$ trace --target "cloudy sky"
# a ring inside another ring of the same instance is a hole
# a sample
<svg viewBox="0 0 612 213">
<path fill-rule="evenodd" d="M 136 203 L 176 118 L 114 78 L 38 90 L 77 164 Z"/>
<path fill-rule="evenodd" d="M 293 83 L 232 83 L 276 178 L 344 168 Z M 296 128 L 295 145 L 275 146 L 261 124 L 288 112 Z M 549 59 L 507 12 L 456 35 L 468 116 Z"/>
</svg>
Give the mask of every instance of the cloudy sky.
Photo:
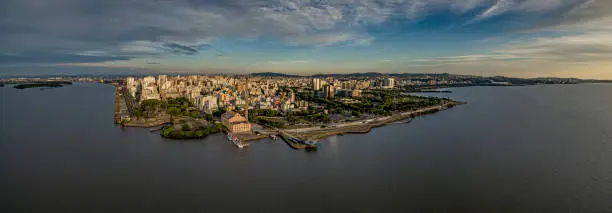
<svg viewBox="0 0 612 213">
<path fill-rule="evenodd" d="M 303 0 L 17 0 L 1 0 L 0 5 L 0 74 L 17 75 L 90 72 L 103 73 L 124 73 L 141 71 L 224 73 L 257 72 L 267 71 L 303 74 L 354 72 L 414 72 L 517 76 L 522 77 L 550 76 L 612 79 L 612 0 Z"/>
</svg>

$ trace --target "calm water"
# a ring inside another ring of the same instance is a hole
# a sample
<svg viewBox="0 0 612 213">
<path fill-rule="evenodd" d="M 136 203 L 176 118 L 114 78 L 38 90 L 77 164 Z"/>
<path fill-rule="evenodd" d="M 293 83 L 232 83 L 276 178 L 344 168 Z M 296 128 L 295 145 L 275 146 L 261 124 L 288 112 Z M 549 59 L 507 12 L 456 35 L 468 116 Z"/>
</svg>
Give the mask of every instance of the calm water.
<svg viewBox="0 0 612 213">
<path fill-rule="evenodd" d="M 243 151 L 234 147 L 220 135 L 214 135 L 202 140 L 178 142 L 164 139 L 143 129 L 122 129 L 113 125 L 114 87 L 98 84 L 78 84 L 71 86 L 46 90 L 0 88 L 0 212 L 313 212 L 612 212 L 612 97 L 612 84 L 558 85 L 522 87 L 479 87 L 453 89 L 454 93 L 440 95 L 470 102 L 451 110 L 419 118 L 409 124 L 398 124 L 375 129 L 370 134 L 336 136 L 324 141 L 319 151 L 310 153 L 292 150 L 285 143 L 266 140 L 251 143 L 251 147 Z"/>
</svg>

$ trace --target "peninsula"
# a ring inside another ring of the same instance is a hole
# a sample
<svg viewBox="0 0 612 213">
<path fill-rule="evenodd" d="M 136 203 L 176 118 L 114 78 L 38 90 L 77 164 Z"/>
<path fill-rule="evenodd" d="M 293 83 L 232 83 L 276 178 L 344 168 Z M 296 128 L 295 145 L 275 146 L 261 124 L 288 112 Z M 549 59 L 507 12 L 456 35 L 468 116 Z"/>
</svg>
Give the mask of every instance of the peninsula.
<svg viewBox="0 0 612 213">
<path fill-rule="evenodd" d="M 123 81 L 116 83 L 116 107 L 115 122 L 126 127 L 148 127 L 153 132 L 159 131 L 162 137 L 173 139 L 187 139 L 202 138 L 221 131 L 228 133 L 228 138 L 243 144 L 250 140 L 256 140 L 268 137 L 290 139 L 293 148 L 313 147 L 307 145 L 306 141 L 318 140 L 332 135 L 348 133 L 365 133 L 375 127 L 450 108 L 461 103 L 449 99 L 419 96 L 411 93 L 417 91 L 421 82 L 388 76 L 380 77 L 330 77 L 269 76 L 261 75 L 237 76 L 203 76 L 199 75 L 181 76 L 158 75 L 160 76 L 128 77 Z M 428 86 L 425 91 L 437 91 Z M 305 142 L 301 145 L 295 145 L 295 142 Z M 470 82 L 456 82 L 452 83 L 472 83 Z"/>
<path fill-rule="evenodd" d="M 248 147 L 248 141 L 269 137 L 274 139 L 283 138 L 292 148 L 299 149 L 316 147 L 316 141 L 333 135 L 348 133 L 367 133 L 373 128 L 388 124 L 410 122 L 413 117 L 445 110 L 464 103 L 444 98 L 422 96 L 421 93 L 451 93 L 444 88 L 472 86 L 519 86 L 541 84 L 569 84 L 597 82 L 608 82 L 603 81 L 555 78 L 541 78 L 527 79 L 496 76 L 492 77 L 446 74 L 417 74 L 411 73 L 393 74 L 371 73 L 337 74 L 302 76 L 273 73 L 258 73 L 246 75 L 184 75 L 174 74 L 127 76 L 101 76 L 43 77 L 0 79 L 1 85 L 16 85 L 22 88 L 71 84 L 73 82 L 92 82 L 112 84 L 116 87 L 115 110 L 115 122 L 124 127 L 137 127 L 146 128 L 162 137 L 172 139 L 196 139 L 220 132 L 227 132 L 227 138 L 239 147 Z"/>
<path fill-rule="evenodd" d="M 162 137 L 173 139 L 187 139 L 202 138 L 221 131 L 226 132 L 229 140 L 242 148 L 248 145 L 247 141 L 262 139 L 268 137 L 285 139 L 292 148 L 300 149 L 314 146 L 312 140 L 318 140 L 334 135 L 348 133 L 367 133 L 373 128 L 391 123 L 411 122 L 410 118 L 449 109 L 463 103 L 451 99 L 422 96 L 415 93 L 448 93 L 442 88 L 472 86 L 518 86 L 538 84 L 570 84 L 581 83 L 579 79 L 540 78 L 534 79 L 526 79 L 502 77 L 484 77 L 446 74 L 391 74 L 367 73 L 300 76 L 272 73 L 260 73 L 247 75 L 166 75 L 135 77 L 114 80 L 116 88 L 115 122 L 125 127 L 140 127 L 151 128 L 152 133 L 159 131 Z"/>
</svg>

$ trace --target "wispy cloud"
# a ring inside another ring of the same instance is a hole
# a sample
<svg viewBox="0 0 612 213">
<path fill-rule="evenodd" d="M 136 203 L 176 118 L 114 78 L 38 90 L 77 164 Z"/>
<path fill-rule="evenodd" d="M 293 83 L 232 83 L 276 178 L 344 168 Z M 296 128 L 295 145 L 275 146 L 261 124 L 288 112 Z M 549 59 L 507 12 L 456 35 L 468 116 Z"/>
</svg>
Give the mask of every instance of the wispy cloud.
<svg viewBox="0 0 612 213">
<path fill-rule="evenodd" d="M 259 63 L 257 64 L 262 64 L 279 65 L 284 65 L 297 64 L 308 63 L 311 61 L 305 60 L 293 60 L 289 61 L 267 61 L 263 63 Z"/>
<path fill-rule="evenodd" d="M 492 61 L 507 60 L 515 60 L 526 59 L 517 55 L 498 53 L 494 53 L 492 54 L 483 54 L 467 55 L 449 56 L 443 57 L 425 58 L 421 58 L 413 59 L 412 62 L 427 63 L 435 63 L 439 64 L 446 63 L 470 63 L 488 61 L 488 62 Z"/>
<path fill-rule="evenodd" d="M 191 55 L 195 54 L 199 52 L 198 50 L 192 47 L 175 43 L 167 43 L 163 44 L 163 46 L 167 50 L 173 53 L 189 55 Z"/>
<path fill-rule="evenodd" d="M 387 42 L 383 36 L 395 37 L 395 42 L 409 41 L 410 24 L 429 27 L 440 20 L 428 21 L 442 14 L 447 25 L 441 27 L 447 29 L 448 25 L 470 27 L 478 31 L 480 26 L 488 21 L 501 20 L 499 26 L 493 26 L 490 31 L 503 31 L 496 34 L 526 33 L 530 39 L 518 39 L 503 43 L 497 40 L 486 45 L 488 50 L 478 49 L 448 57 L 442 57 L 444 46 L 437 56 L 419 57 L 420 51 L 408 49 L 418 59 L 410 61 L 420 65 L 437 63 L 458 64 L 488 64 L 492 61 L 549 62 L 578 62 L 604 60 L 611 55 L 612 20 L 612 1 L 608 0 L 366 0 L 256 0 L 208 0 L 204 1 L 184 0 L 165 1 L 149 0 L 138 1 L 110 0 L 101 1 L 89 0 L 76 1 L 70 0 L 0 0 L 0 64 L 101 63 L 108 61 L 158 61 L 157 59 L 192 56 L 206 54 L 215 55 L 215 40 L 244 39 L 254 43 L 268 39 L 281 44 L 287 49 L 299 49 L 303 47 L 327 47 L 322 49 L 350 46 L 363 46 L 365 51 L 389 48 L 376 45 Z M 275 57 L 270 57 L 270 64 L 299 64 L 314 60 L 308 58 L 292 61 L 283 61 L 283 52 Z M 387 35 L 385 24 L 403 24 L 394 26 L 400 30 L 391 30 L 395 35 Z M 553 35 L 537 34 L 543 31 L 554 31 Z M 521 24 L 506 26 L 504 21 Z"/>
</svg>

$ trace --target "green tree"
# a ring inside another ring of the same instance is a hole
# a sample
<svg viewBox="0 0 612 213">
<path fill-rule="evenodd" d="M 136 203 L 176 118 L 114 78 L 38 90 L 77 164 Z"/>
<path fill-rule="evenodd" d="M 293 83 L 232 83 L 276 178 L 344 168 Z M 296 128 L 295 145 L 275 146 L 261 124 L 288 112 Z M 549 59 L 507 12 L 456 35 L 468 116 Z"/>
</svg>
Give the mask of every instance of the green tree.
<svg viewBox="0 0 612 213">
<path fill-rule="evenodd" d="M 292 115 L 294 114 L 288 114 L 286 118 L 288 122 L 293 123 L 295 123 L 297 120 L 296 116 Z"/>
<path fill-rule="evenodd" d="M 198 119 L 201 118 L 200 112 L 198 111 L 191 111 L 189 114 L 190 117 Z"/>
<path fill-rule="evenodd" d="M 199 129 L 195 131 L 195 135 L 198 137 L 202 137 L 205 136 L 204 130 L 200 129 Z"/>
<path fill-rule="evenodd" d="M 206 114 L 205 117 L 206 120 L 210 122 L 214 121 L 212 120 L 214 119 L 212 114 Z"/>
<path fill-rule="evenodd" d="M 190 130 L 190 126 L 186 123 L 182 125 L 181 128 L 182 131 L 189 131 Z"/>
<path fill-rule="evenodd" d="M 219 108 L 213 112 L 213 115 L 217 117 L 219 117 L 227 111 L 223 108 Z"/>
</svg>

